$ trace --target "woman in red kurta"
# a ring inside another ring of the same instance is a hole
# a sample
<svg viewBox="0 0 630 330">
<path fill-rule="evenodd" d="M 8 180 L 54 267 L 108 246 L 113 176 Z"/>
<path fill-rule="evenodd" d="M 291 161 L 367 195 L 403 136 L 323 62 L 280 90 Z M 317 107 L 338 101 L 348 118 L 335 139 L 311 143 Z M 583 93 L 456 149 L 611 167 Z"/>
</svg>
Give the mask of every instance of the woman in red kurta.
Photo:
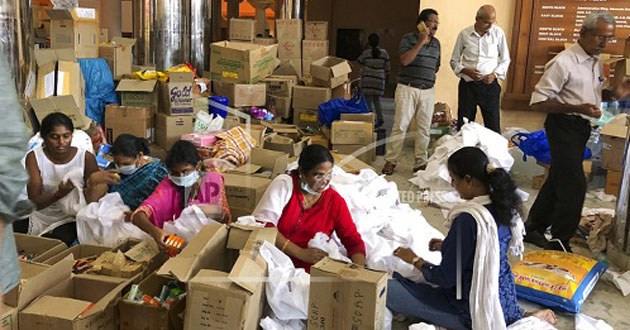
<svg viewBox="0 0 630 330">
<path fill-rule="evenodd" d="M 333 189 L 329 188 L 335 160 L 327 149 L 319 145 L 312 145 L 305 148 L 301 154 L 298 163 L 300 167 L 289 175 L 280 175 L 271 183 L 254 212 L 255 218 L 259 221 L 267 222 L 267 226 L 276 226 L 280 234 L 276 242 L 277 247 L 292 258 L 294 265 L 298 268 L 305 268 L 308 273 L 311 266 L 326 256 L 326 252 L 313 248 L 308 248 L 308 243 L 317 233 L 321 232 L 331 236 L 335 231 L 346 249 L 349 257 L 355 264 L 365 265 L 365 245 L 353 221 L 345 200 Z"/>
</svg>

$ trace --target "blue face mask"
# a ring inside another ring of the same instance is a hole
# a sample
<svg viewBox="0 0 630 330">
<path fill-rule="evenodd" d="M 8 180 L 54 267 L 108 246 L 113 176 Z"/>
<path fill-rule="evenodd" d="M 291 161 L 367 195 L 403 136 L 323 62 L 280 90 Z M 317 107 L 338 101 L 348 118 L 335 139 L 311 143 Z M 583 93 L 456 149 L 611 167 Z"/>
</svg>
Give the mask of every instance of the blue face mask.
<svg viewBox="0 0 630 330">
<path fill-rule="evenodd" d="M 116 167 L 120 174 L 126 175 L 130 175 L 136 172 L 137 171 L 137 167 L 134 163 L 133 165 L 120 166 L 116 165 Z"/>
<path fill-rule="evenodd" d="M 169 175 L 169 179 L 176 185 L 182 187 L 189 187 L 193 186 L 198 179 L 199 175 L 197 171 L 195 171 L 183 176 L 174 176 L 170 174 Z"/>
</svg>

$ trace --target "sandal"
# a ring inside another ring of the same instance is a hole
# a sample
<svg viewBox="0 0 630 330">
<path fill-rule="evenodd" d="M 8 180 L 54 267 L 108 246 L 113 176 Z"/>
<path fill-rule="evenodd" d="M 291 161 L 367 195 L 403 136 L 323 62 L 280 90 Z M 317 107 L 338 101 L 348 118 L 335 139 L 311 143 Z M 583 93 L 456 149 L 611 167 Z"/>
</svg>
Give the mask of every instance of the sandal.
<svg viewBox="0 0 630 330">
<path fill-rule="evenodd" d="M 382 170 L 382 174 L 388 175 L 392 175 L 396 166 L 397 165 L 392 163 L 388 162 L 387 161 Z"/>
</svg>

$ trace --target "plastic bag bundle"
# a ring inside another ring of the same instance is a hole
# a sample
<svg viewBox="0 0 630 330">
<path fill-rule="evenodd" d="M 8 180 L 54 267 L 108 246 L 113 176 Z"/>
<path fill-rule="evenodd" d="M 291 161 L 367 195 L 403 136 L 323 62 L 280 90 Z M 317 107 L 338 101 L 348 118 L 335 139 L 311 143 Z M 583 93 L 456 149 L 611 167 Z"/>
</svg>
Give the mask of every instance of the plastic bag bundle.
<svg viewBox="0 0 630 330">
<path fill-rule="evenodd" d="M 187 241 L 189 241 L 200 232 L 203 226 L 219 222 L 207 217 L 199 207 L 195 205 L 191 205 L 183 210 L 179 218 L 174 221 L 165 222 L 163 229 L 167 232 L 183 238 Z"/>
</svg>

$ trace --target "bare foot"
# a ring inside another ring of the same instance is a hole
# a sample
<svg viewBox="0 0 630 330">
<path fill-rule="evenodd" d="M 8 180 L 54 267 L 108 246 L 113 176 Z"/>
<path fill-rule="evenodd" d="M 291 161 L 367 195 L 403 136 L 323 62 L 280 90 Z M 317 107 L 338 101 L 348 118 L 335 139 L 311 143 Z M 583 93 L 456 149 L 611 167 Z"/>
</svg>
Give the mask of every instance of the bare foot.
<svg viewBox="0 0 630 330">
<path fill-rule="evenodd" d="M 553 311 L 549 309 L 544 309 L 546 310 L 541 310 L 534 312 L 526 312 L 524 316 L 526 317 L 531 316 L 537 317 L 538 318 L 554 326 L 557 322 L 557 317 Z"/>
</svg>

